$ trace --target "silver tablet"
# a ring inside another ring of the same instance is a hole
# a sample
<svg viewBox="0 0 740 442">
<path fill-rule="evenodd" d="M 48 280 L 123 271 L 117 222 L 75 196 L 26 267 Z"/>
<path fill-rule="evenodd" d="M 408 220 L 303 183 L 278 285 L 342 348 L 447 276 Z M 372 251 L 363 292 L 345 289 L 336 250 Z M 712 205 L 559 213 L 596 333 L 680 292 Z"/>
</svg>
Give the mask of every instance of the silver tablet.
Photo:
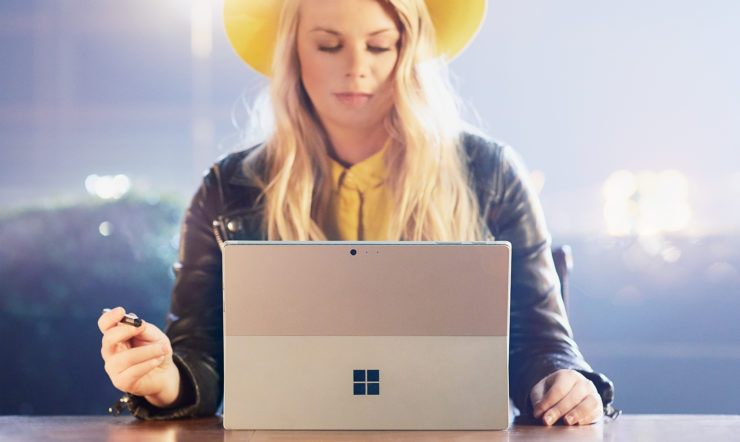
<svg viewBox="0 0 740 442">
<path fill-rule="evenodd" d="M 223 247 L 224 331 L 224 426 L 228 429 L 426 429 L 504 429 L 509 425 L 508 366 L 508 344 L 511 248 L 508 242 L 251 242 L 229 241 Z"/>
</svg>

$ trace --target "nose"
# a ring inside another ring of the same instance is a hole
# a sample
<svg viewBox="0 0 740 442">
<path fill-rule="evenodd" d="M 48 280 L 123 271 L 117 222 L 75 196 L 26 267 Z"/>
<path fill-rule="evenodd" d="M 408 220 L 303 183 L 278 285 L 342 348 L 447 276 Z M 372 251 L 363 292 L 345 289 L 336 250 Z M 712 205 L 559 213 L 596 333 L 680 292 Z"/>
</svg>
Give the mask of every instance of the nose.
<svg viewBox="0 0 740 442">
<path fill-rule="evenodd" d="M 353 44 L 346 53 L 346 59 L 345 76 L 349 78 L 364 78 L 369 74 L 368 55 L 364 44 Z"/>
</svg>

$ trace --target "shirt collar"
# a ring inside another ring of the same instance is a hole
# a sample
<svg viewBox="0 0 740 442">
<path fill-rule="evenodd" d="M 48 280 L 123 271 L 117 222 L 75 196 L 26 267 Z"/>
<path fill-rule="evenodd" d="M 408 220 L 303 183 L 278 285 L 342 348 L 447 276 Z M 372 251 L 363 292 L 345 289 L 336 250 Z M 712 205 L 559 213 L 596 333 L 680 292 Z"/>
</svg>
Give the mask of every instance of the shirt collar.
<svg viewBox="0 0 740 442">
<path fill-rule="evenodd" d="M 344 187 L 361 192 L 380 186 L 387 179 L 387 172 L 385 164 L 385 155 L 391 140 L 387 140 L 382 149 L 366 159 L 347 168 L 343 166 L 335 160 L 330 158 L 332 178 L 332 185 L 334 190 L 338 190 L 342 187 Z"/>
</svg>

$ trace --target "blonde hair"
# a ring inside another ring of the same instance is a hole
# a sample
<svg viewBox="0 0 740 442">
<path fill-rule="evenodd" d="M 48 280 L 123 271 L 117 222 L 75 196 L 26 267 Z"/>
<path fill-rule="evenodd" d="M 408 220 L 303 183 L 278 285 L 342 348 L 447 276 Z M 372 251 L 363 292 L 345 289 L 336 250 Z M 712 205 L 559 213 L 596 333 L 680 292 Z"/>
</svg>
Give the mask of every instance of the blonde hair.
<svg viewBox="0 0 740 442">
<path fill-rule="evenodd" d="M 389 220 L 388 240 L 430 240 L 445 241 L 482 239 L 484 230 L 477 200 L 470 181 L 466 157 L 461 141 L 461 124 L 456 100 L 443 76 L 444 60 L 433 60 L 435 36 L 432 22 L 423 0 L 378 0 L 395 14 L 401 35 L 398 58 L 394 74 L 395 88 L 394 106 L 384 122 L 390 137 L 390 145 L 385 158 L 388 172 L 388 185 L 394 197 L 393 219 Z M 286 0 L 281 15 L 270 86 L 270 92 L 274 116 L 274 134 L 265 144 L 267 172 L 263 185 L 264 211 L 264 230 L 270 240 L 326 240 L 321 227 L 331 193 L 328 138 L 302 85 L 296 43 L 300 0 Z"/>
</svg>

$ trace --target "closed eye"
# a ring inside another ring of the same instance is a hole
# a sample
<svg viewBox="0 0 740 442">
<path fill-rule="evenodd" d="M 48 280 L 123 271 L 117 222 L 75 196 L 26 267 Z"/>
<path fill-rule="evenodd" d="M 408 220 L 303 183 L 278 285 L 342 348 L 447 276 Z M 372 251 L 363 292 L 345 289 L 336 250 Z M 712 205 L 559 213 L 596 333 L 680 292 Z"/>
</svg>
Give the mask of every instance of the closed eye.
<svg viewBox="0 0 740 442">
<path fill-rule="evenodd" d="M 338 46 L 329 47 L 319 46 L 319 50 L 321 51 L 333 53 L 338 51 L 343 47 L 340 45 L 336 45 Z"/>
<path fill-rule="evenodd" d="M 318 50 L 325 52 L 333 53 L 337 52 L 342 49 L 342 45 L 333 46 L 329 47 L 325 46 L 319 46 Z M 367 46 L 367 50 L 374 53 L 381 53 L 389 51 L 391 48 L 387 47 Z"/>
</svg>

